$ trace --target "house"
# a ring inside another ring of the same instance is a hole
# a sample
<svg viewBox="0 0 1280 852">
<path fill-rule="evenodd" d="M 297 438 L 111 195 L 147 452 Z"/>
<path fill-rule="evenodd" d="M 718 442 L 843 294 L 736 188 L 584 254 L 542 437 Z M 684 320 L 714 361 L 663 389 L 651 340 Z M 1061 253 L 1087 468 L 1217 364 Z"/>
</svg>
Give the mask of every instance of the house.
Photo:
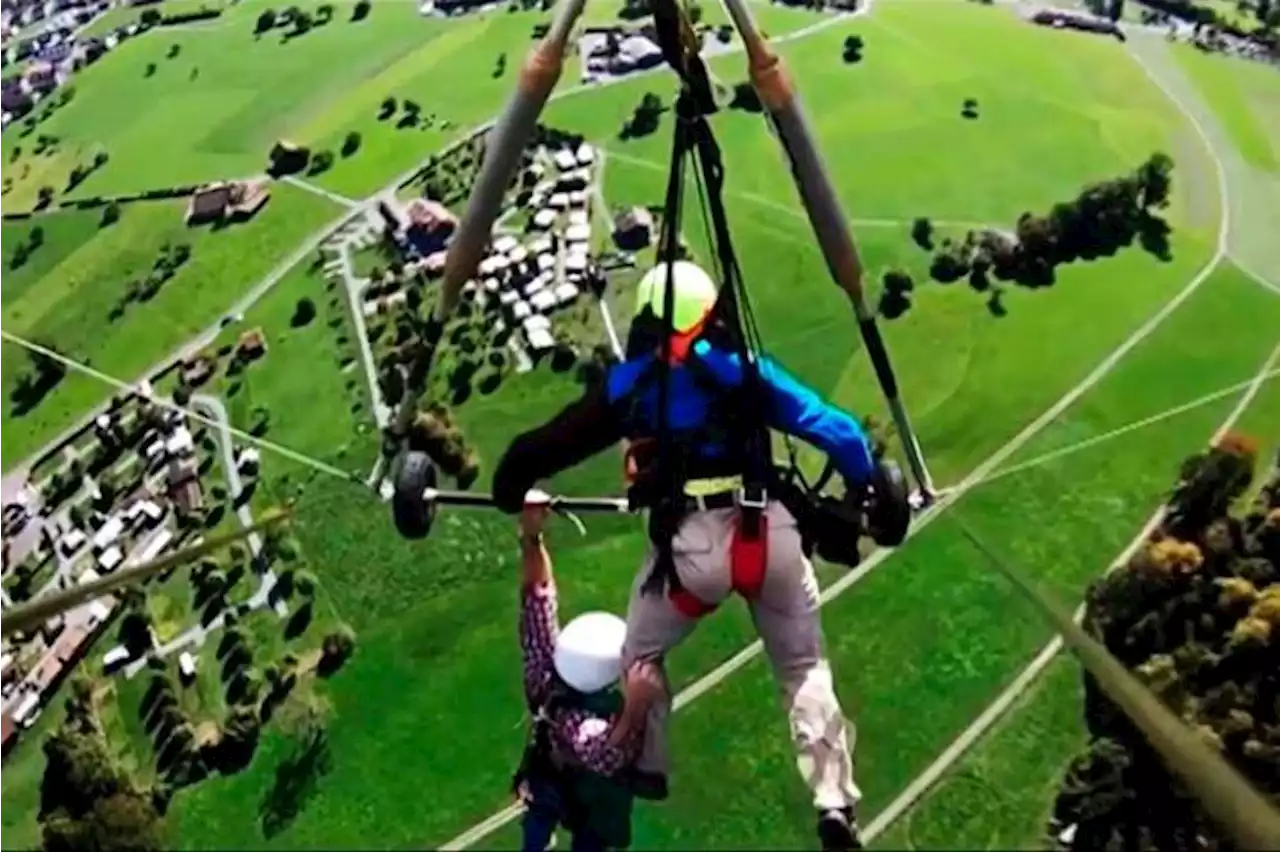
<svg viewBox="0 0 1280 852">
<path fill-rule="evenodd" d="M 149 540 L 141 550 L 132 554 L 128 563 L 132 565 L 145 563 L 155 558 L 166 549 L 173 539 L 173 533 L 168 529 L 160 531 L 154 538 Z"/>
<path fill-rule="evenodd" d="M 575 158 L 578 165 L 584 167 L 590 166 L 594 161 L 594 150 L 590 145 L 583 143 L 577 150 L 575 154 Z"/>
<path fill-rule="evenodd" d="M 113 545 L 104 550 L 97 558 L 97 564 L 104 572 L 109 573 L 119 566 L 124 559 L 124 555 L 120 547 Z"/>
<path fill-rule="evenodd" d="M 613 239 L 620 249 L 631 251 L 639 251 L 649 246 L 652 241 L 654 230 L 653 216 L 646 208 L 637 206 L 622 212 L 614 220 Z"/>
<path fill-rule="evenodd" d="M 580 293 L 579 288 L 571 283 L 565 283 L 556 287 L 554 293 L 557 302 L 562 306 L 570 304 L 576 300 Z"/>
<path fill-rule="evenodd" d="M 131 655 L 128 649 L 123 645 L 117 645 L 102 656 L 102 664 L 104 673 L 109 674 L 113 673 L 121 667 L 131 659 Z"/>
<path fill-rule="evenodd" d="M 563 173 L 573 170 L 577 167 L 578 163 L 574 151 L 565 148 L 556 151 L 552 156 L 553 162 L 558 170 Z"/>
<path fill-rule="evenodd" d="M 195 677 L 197 666 L 196 658 L 188 652 L 184 651 L 179 656 L 178 660 L 180 677 L 185 681 L 189 682 Z"/>
<path fill-rule="evenodd" d="M 590 240 L 591 232 L 590 226 L 585 224 L 567 226 L 564 234 L 566 242 L 571 243 L 584 243 Z"/>
<path fill-rule="evenodd" d="M 16 743 L 18 735 L 18 727 L 10 713 L 6 711 L 0 718 L 0 729 L 3 733 L 2 755 L 7 755 Z"/>
<path fill-rule="evenodd" d="M 237 357 L 246 362 L 256 360 L 264 355 L 267 350 L 265 336 L 261 328 L 256 328 L 242 333 L 237 341 L 236 350 Z"/>
<path fill-rule="evenodd" d="M 197 189 L 190 198 L 186 215 L 186 224 L 191 225 L 251 218 L 269 199 L 270 191 L 266 181 L 252 181 L 216 182 Z"/>
<path fill-rule="evenodd" d="M 526 332 L 526 337 L 529 347 L 536 355 L 547 351 L 554 347 L 555 343 L 554 338 L 548 329 L 537 328 Z"/>
<path fill-rule="evenodd" d="M 568 214 L 567 221 L 570 226 L 585 225 L 589 225 L 589 214 L 584 210 L 571 210 Z"/>
<path fill-rule="evenodd" d="M 197 466 L 194 458 L 189 456 L 184 458 L 175 458 L 171 460 L 168 473 L 169 483 L 169 495 L 182 509 L 189 510 L 201 508 L 203 504 L 203 497 L 199 480 Z"/>
<path fill-rule="evenodd" d="M 250 475 L 256 472 L 259 466 L 260 458 L 258 448 L 250 447 L 241 451 L 236 460 L 236 466 L 239 471 L 244 474 Z"/>
<path fill-rule="evenodd" d="M 64 557 L 70 557 L 81 549 L 84 545 L 87 539 L 85 533 L 78 529 L 72 529 L 58 541 L 58 548 Z"/>
<path fill-rule="evenodd" d="M 184 362 L 180 369 L 181 382 L 189 387 L 199 387 L 211 378 L 215 369 L 216 363 L 213 359 L 202 354 L 196 356 L 191 360 Z"/>
<path fill-rule="evenodd" d="M 408 222 L 405 232 L 405 239 L 421 256 L 428 256 L 442 250 L 456 229 L 458 223 L 457 218 L 442 204 L 431 199 L 421 198 L 410 202 L 405 212 Z"/>
<path fill-rule="evenodd" d="M 194 451 L 194 440 L 189 430 L 184 426 L 178 426 L 165 442 L 165 452 L 172 458 L 181 457 L 189 455 Z"/>
<path fill-rule="evenodd" d="M 40 694 L 32 691 L 18 705 L 13 712 L 13 720 L 23 728 L 29 728 L 39 716 Z"/>
<path fill-rule="evenodd" d="M 113 515 L 97 530 L 92 539 L 92 546 L 94 551 L 100 553 L 117 543 L 124 530 L 125 524 L 119 515 Z"/>
<path fill-rule="evenodd" d="M 56 66 L 52 63 L 47 61 L 34 62 L 22 75 L 21 83 L 25 91 L 29 94 L 46 94 L 56 88 L 58 83 Z"/>
<path fill-rule="evenodd" d="M 166 512 L 165 508 L 148 499 L 140 499 L 130 506 L 126 513 L 131 523 L 141 523 L 148 527 L 153 526 L 164 518 Z"/>
<path fill-rule="evenodd" d="M 531 223 L 534 229 L 544 231 L 550 229 L 554 224 L 558 215 L 554 209 L 544 208 L 535 213 L 531 221 Z"/>
<path fill-rule="evenodd" d="M 533 310 L 539 313 L 544 313 L 556 306 L 557 300 L 553 292 L 548 289 L 541 289 L 529 297 L 529 303 Z"/>
</svg>

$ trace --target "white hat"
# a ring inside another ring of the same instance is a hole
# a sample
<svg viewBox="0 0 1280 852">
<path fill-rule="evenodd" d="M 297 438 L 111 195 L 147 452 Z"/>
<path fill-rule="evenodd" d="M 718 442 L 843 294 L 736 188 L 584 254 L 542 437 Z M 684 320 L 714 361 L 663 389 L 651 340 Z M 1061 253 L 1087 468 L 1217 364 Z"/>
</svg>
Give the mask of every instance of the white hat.
<svg viewBox="0 0 1280 852">
<path fill-rule="evenodd" d="M 560 678 L 573 689 L 583 693 L 591 693 L 601 690 L 619 679 L 621 672 L 621 655 L 626 632 L 626 622 L 617 616 L 606 612 L 590 612 L 574 618 L 560 632 L 554 652 L 554 667 Z"/>
</svg>

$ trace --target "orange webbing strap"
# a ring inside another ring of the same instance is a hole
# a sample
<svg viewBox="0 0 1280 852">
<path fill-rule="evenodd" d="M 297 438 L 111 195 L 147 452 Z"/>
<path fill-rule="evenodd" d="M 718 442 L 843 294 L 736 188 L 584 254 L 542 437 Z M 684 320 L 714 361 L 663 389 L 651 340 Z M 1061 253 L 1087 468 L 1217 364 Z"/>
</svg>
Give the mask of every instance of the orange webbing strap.
<svg viewBox="0 0 1280 852">
<path fill-rule="evenodd" d="M 756 517 L 754 534 L 744 529 L 743 514 L 740 510 L 731 546 L 730 563 L 733 589 L 747 600 L 753 600 L 759 595 L 764 581 L 767 564 L 768 538 L 767 532 L 768 528 L 766 517 Z"/>
<path fill-rule="evenodd" d="M 754 536 L 743 530 L 742 512 L 739 513 L 730 549 L 731 588 L 749 601 L 758 597 L 763 585 L 767 564 L 768 540 L 766 519 L 760 516 L 756 521 L 756 530 Z M 676 610 L 688 618 L 697 619 L 714 611 L 719 604 L 709 604 L 682 587 L 669 589 L 668 596 Z"/>
</svg>

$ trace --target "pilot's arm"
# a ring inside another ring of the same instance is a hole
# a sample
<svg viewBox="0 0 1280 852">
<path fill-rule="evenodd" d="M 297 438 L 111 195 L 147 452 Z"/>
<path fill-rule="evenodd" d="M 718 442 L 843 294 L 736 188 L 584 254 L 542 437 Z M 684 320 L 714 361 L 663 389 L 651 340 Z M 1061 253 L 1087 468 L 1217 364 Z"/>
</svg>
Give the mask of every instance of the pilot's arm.
<svg viewBox="0 0 1280 852">
<path fill-rule="evenodd" d="M 566 407 L 547 423 L 519 435 L 510 445 L 497 466 L 493 479 L 493 495 L 496 506 L 505 513 L 514 514 L 522 510 L 526 494 L 537 482 L 576 465 L 620 441 L 623 436 L 621 423 L 609 398 L 608 389 L 604 383 L 597 383 L 587 389 L 583 396 Z"/>
</svg>

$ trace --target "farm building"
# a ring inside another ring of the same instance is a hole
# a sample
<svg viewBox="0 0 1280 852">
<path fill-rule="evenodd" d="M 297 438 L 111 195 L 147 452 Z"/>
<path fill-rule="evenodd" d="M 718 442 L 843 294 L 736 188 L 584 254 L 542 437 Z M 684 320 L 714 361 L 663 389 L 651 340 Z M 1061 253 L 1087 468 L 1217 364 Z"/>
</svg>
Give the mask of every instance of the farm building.
<svg viewBox="0 0 1280 852">
<path fill-rule="evenodd" d="M 649 246 L 652 242 L 654 227 L 653 215 L 646 209 L 638 206 L 624 211 L 615 218 L 613 237 L 616 244 L 621 248 L 628 251 L 639 251 Z"/>
<path fill-rule="evenodd" d="M 236 350 L 237 356 L 245 361 L 255 360 L 263 356 L 267 350 L 265 335 L 260 327 L 242 333 L 237 341 Z"/>
<path fill-rule="evenodd" d="M 174 458 L 170 463 L 168 475 L 169 479 L 169 492 L 173 500 L 181 507 L 187 510 L 198 509 L 203 505 L 203 497 L 200 485 L 195 458 L 187 457 L 180 459 Z"/>
<path fill-rule="evenodd" d="M 186 215 L 186 224 L 191 225 L 251 218 L 269 199 L 270 191 L 265 181 L 236 181 L 232 182 L 215 182 L 198 189 L 190 198 Z"/>
<path fill-rule="evenodd" d="M 194 440 L 189 430 L 184 426 L 179 426 L 168 438 L 165 443 L 165 451 L 169 457 L 183 457 L 191 454 L 194 449 Z"/>
</svg>

